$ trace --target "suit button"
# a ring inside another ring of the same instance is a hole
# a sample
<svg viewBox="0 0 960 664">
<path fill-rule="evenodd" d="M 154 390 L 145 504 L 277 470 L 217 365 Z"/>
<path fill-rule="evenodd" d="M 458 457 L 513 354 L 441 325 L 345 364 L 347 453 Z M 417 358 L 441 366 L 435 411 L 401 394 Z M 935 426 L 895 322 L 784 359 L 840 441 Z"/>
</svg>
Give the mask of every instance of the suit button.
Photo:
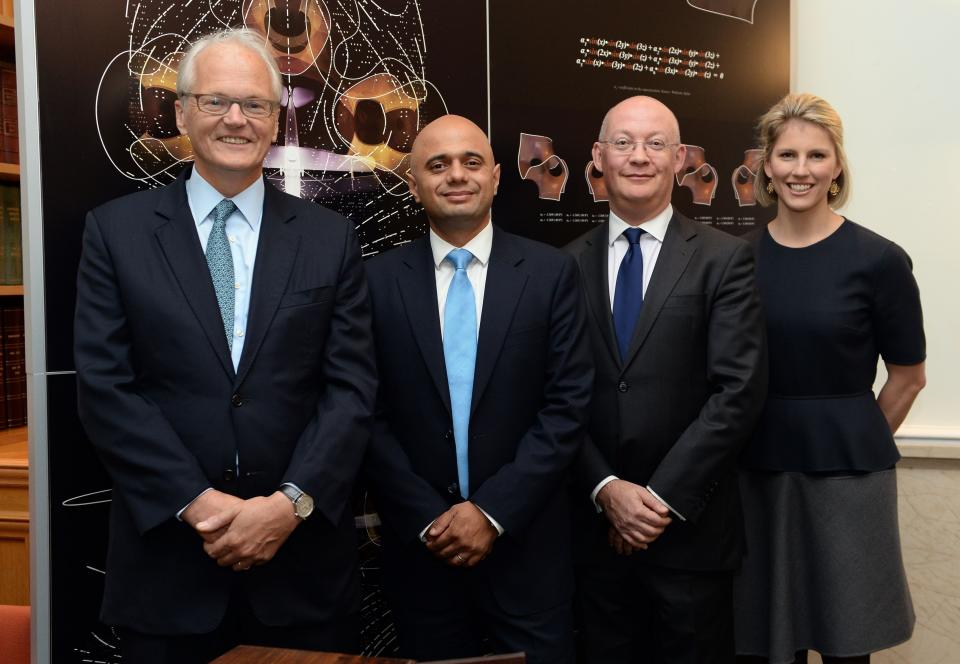
<svg viewBox="0 0 960 664">
<path fill-rule="evenodd" d="M 233 394 L 231 398 L 231 402 L 233 406 L 238 407 L 242 406 L 244 402 L 240 394 Z"/>
<path fill-rule="evenodd" d="M 451 495 L 457 495 L 459 491 L 459 487 L 458 483 L 454 482 L 447 487 L 447 492 Z"/>
<path fill-rule="evenodd" d="M 228 482 L 232 481 L 236 479 L 236 474 L 234 469 L 227 469 L 223 472 L 222 479 Z"/>
<path fill-rule="evenodd" d="M 446 431 L 444 435 L 444 439 L 448 441 L 453 439 L 454 435 L 452 431 L 448 430 L 449 431 Z"/>
<path fill-rule="evenodd" d="M 621 380 L 618 384 L 617 388 L 619 392 L 624 393 L 628 392 L 629 388 L 629 384 L 625 381 Z"/>
</svg>

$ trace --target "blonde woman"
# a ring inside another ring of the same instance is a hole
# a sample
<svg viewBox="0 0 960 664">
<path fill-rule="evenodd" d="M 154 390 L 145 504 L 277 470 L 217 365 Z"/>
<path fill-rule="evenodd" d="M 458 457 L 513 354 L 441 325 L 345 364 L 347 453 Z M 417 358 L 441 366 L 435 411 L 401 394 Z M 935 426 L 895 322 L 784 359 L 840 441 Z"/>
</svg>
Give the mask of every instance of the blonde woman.
<svg viewBox="0 0 960 664">
<path fill-rule="evenodd" d="M 899 246 L 835 212 L 849 197 L 850 181 L 839 115 L 825 100 L 810 94 L 789 94 L 772 107 L 758 122 L 763 159 L 755 184 L 759 202 L 778 206 L 776 219 L 752 237 L 757 259 L 757 280 L 767 320 L 770 362 L 769 397 L 755 435 L 743 453 L 741 478 L 748 550 L 736 587 L 736 640 L 741 662 L 806 663 L 808 649 L 822 653 L 825 662 L 868 663 L 870 654 L 909 639 L 915 619 L 902 561 L 898 529 L 895 465 L 899 458 L 892 434 L 903 421 L 924 382 L 925 343 L 919 295 L 910 259 Z M 884 360 L 888 378 L 877 396 L 872 392 L 879 357 Z"/>
</svg>

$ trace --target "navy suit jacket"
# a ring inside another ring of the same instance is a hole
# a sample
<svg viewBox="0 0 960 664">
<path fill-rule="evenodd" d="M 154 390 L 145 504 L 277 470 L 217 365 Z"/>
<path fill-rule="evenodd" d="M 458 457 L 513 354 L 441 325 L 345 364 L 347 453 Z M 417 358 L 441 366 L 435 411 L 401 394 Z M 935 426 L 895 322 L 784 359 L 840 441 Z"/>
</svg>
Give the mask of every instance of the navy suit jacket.
<svg viewBox="0 0 960 664">
<path fill-rule="evenodd" d="M 185 173 L 171 185 L 114 200 L 88 213 L 78 278 L 75 342 L 79 413 L 87 433 L 114 482 L 103 620 L 147 633 L 198 633 L 212 630 L 223 617 L 232 587 L 240 583 L 260 621 L 273 625 L 320 621 L 357 609 L 358 591 L 355 531 L 348 501 L 368 438 L 376 385 L 367 290 L 353 225 L 340 215 L 267 186 L 252 286 L 247 335 L 238 369 L 234 371 L 209 271 L 186 198 Z M 208 487 L 245 498 L 273 493 L 283 482 L 292 482 L 314 497 L 317 511 L 296 529 L 271 562 L 241 574 L 220 568 L 203 552 L 201 537 L 174 515 Z"/>
<path fill-rule="evenodd" d="M 495 229 L 479 330 L 469 438 L 470 500 L 491 515 L 505 529 L 488 558 L 468 572 L 448 567 L 435 559 L 417 537 L 424 527 L 460 500 L 449 397 L 440 327 L 434 264 L 428 238 L 420 239 L 367 262 L 380 382 L 373 438 L 368 452 L 367 471 L 383 521 L 387 588 L 404 602 L 437 607 L 437 596 L 464 574 L 492 589 L 503 610 L 520 615 L 558 605 L 573 593 L 567 471 L 581 444 L 584 416 L 593 380 L 574 260 L 556 249 Z"/>
<path fill-rule="evenodd" d="M 753 253 L 747 242 L 675 213 L 670 221 L 626 358 L 621 361 L 613 325 L 608 284 L 608 223 L 604 223 L 573 242 L 567 249 L 577 258 L 590 314 L 588 318 L 596 379 L 588 437 L 577 465 L 580 484 L 578 507 L 581 550 L 587 561 L 602 561 L 610 554 L 606 533 L 609 525 L 588 500 L 590 491 L 609 474 L 651 488 L 687 520 L 675 519 L 647 550 L 635 552 L 631 558 L 681 570 L 736 569 L 743 551 L 743 526 L 736 472 L 737 456 L 754 428 L 766 396 L 767 366 L 765 333 L 754 275 Z"/>
</svg>

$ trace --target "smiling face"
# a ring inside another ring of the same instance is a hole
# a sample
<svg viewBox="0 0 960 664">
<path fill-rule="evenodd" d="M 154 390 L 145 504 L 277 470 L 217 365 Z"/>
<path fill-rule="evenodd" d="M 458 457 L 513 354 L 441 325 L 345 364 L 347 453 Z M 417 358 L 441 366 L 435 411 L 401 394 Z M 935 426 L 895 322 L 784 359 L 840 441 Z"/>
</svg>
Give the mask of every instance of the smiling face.
<svg viewBox="0 0 960 664">
<path fill-rule="evenodd" d="M 278 132 L 278 110 L 266 118 L 248 118 L 242 113 L 238 104 L 233 104 L 225 115 L 217 116 L 199 110 L 194 97 L 184 97 L 176 102 L 177 125 L 181 133 L 190 137 L 195 157 L 195 167 L 200 175 L 225 196 L 233 196 L 247 187 L 261 175 L 263 160 Z M 227 43 L 210 45 L 197 56 L 192 94 L 215 94 L 238 99 L 254 98 L 275 101 L 270 73 L 262 59 L 250 50 L 236 44 Z"/>
<path fill-rule="evenodd" d="M 778 199 L 778 203 L 793 212 L 805 212 L 823 206 L 828 208 L 828 192 L 830 185 L 841 173 L 835 146 L 828 132 L 820 126 L 804 120 L 793 119 L 787 122 L 774 143 L 769 159 L 764 163 L 764 172 L 772 183 Z"/>
<path fill-rule="evenodd" d="M 603 122 L 601 141 L 615 141 L 620 138 L 639 143 L 628 153 L 618 153 L 609 143 L 597 141 L 593 147 L 593 164 L 603 174 L 611 209 L 619 217 L 634 226 L 651 219 L 665 209 L 671 199 L 675 175 L 683 167 L 686 151 L 680 143 L 678 124 L 672 112 L 660 102 L 648 97 L 632 97 L 611 108 Z M 642 142 L 658 139 L 669 145 L 660 152 L 647 149 Z"/>
<path fill-rule="evenodd" d="M 424 207 L 431 225 L 438 234 L 446 239 L 452 234 L 471 236 L 483 228 L 489 219 L 491 205 L 499 183 L 500 167 L 495 163 L 491 148 L 484 133 L 472 122 L 459 116 L 447 115 L 432 122 L 422 129 L 414 143 L 410 157 L 409 188 L 415 199 Z"/>
</svg>

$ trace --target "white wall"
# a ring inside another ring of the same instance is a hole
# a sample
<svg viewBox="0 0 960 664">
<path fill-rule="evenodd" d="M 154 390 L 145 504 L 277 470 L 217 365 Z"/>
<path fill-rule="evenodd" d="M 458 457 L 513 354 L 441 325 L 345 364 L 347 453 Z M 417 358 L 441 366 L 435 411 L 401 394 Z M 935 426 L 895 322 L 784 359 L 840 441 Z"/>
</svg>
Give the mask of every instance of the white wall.
<svg viewBox="0 0 960 664">
<path fill-rule="evenodd" d="M 817 93 L 834 105 L 845 122 L 845 142 L 853 184 L 853 196 L 843 214 L 900 244 L 912 257 L 923 303 L 927 341 L 927 388 L 922 392 L 899 435 L 902 442 L 960 443 L 960 76 L 956 54 L 960 41 L 960 0 L 792 0 L 793 50 L 792 90 Z"/>
</svg>

